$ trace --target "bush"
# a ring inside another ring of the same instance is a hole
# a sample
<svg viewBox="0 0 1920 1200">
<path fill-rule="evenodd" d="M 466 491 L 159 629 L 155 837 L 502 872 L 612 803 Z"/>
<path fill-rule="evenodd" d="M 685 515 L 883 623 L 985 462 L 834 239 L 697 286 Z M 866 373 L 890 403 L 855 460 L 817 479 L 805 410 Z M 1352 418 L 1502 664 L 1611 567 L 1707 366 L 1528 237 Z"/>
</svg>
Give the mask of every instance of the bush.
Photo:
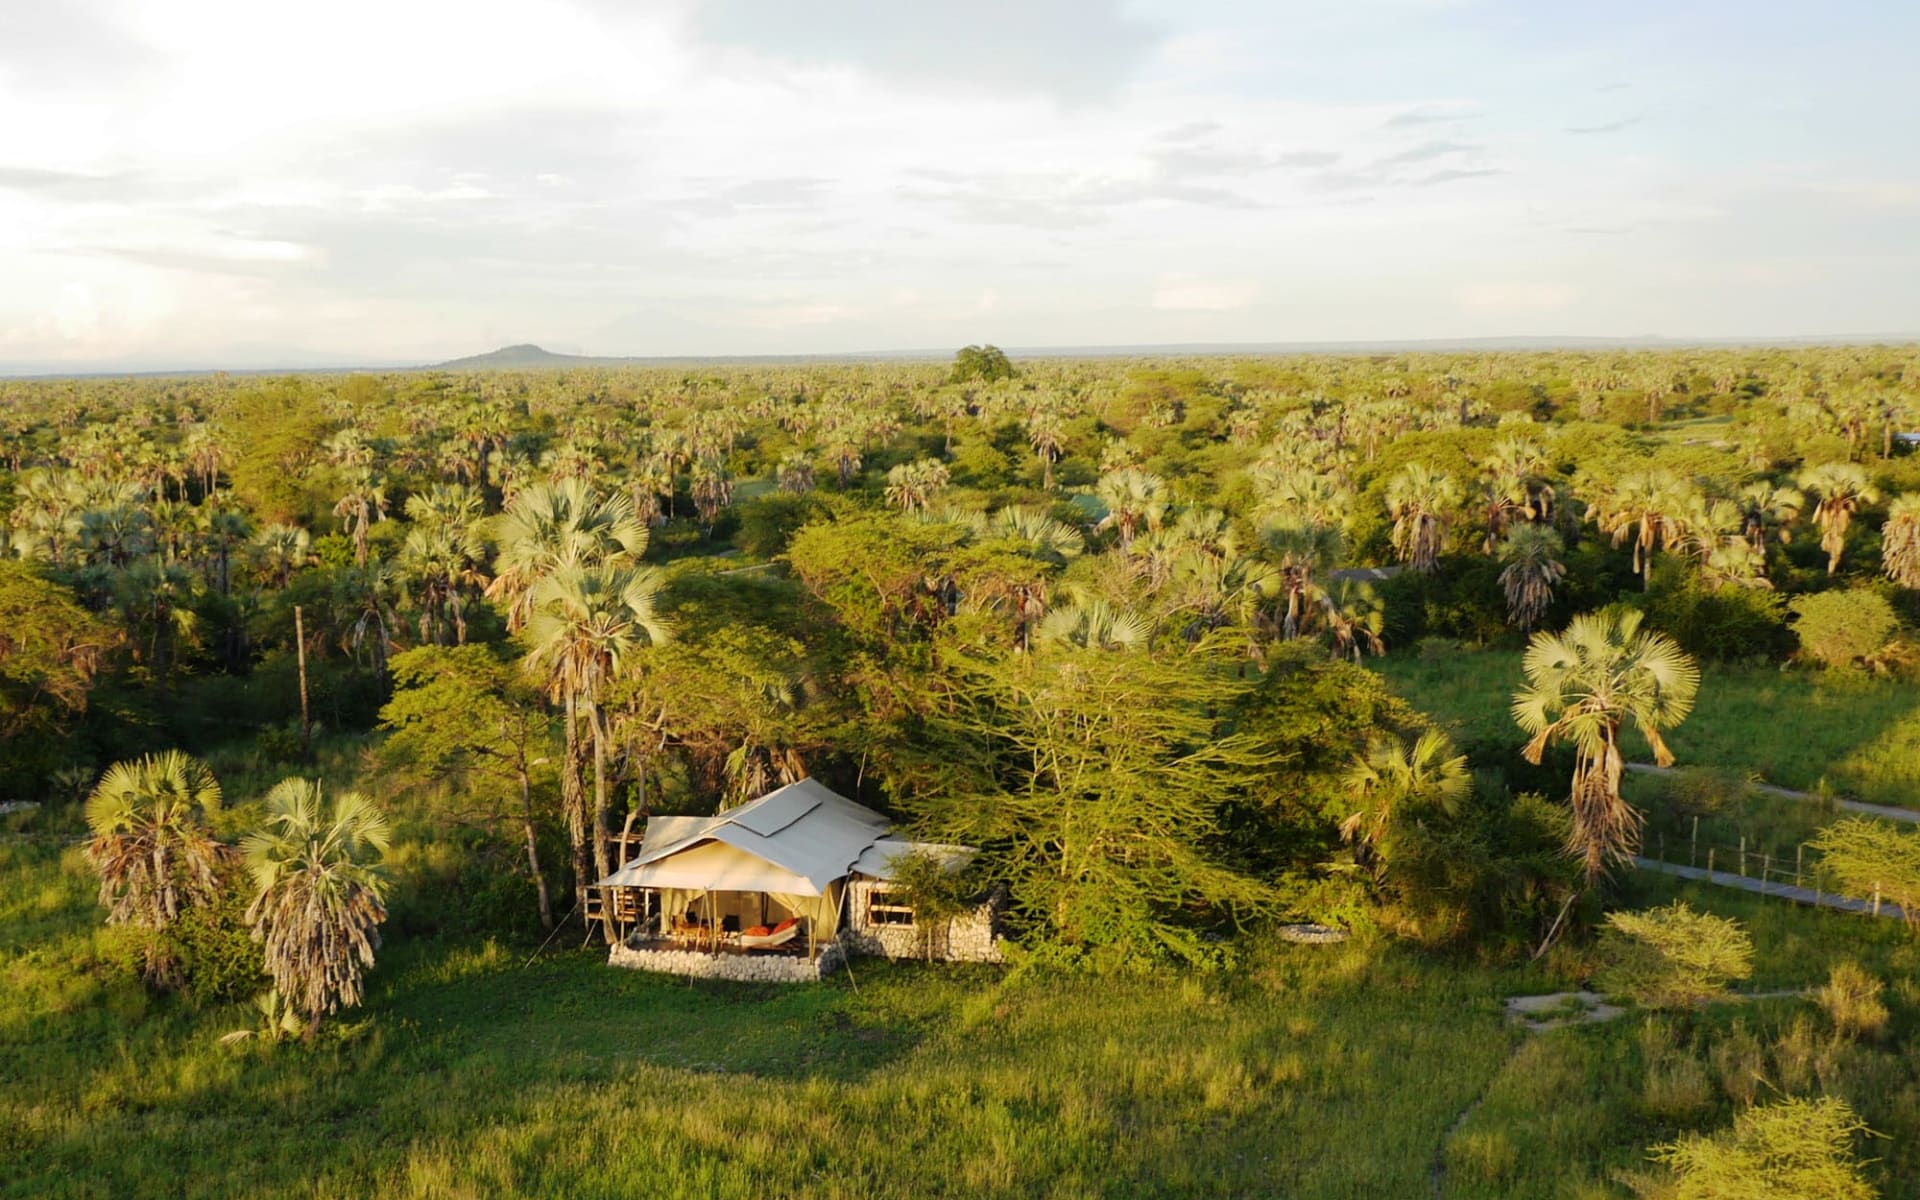
<svg viewBox="0 0 1920 1200">
<path fill-rule="evenodd" d="M 251 888 L 244 872 L 236 871 L 216 903 L 186 911 L 167 933 L 183 978 L 183 991 L 196 1005 L 207 1006 L 241 1001 L 258 993 L 271 984 L 264 970 L 262 949 L 253 939 L 243 917 L 251 898 Z"/>
<path fill-rule="evenodd" d="M 1599 978 L 1608 991 L 1629 996 L 1649 1008 L 1694 1008 L 1725 995 L 1729 984 L 1751 975 L 1753 946 L 1750 938 L 1735 920 L 1697 912 L 1683 901 L 1665 907 L 1636 912 L 1610 913 L 1601 946 L 1604 965 Z"/>
<path fill-rule="evenodd" d="M 821 513 L 822 503 L 813 495 L 772 492 L 748 500 L 737 506 L 738 529 L 733 540 L 745 555 L 758 559 L 771 559 L 784 551 L 794 532 Z"/>
<path fill-rule="evenodd" d="M 1788 610 L 1785 599 L 1772 590 L 1731 586 L 1714 589 L 1703 586 L 1696 580 L 1689 580 L 1676 589 L 1658 591 L 1647 600 L 1650 625 L 1669 634 L 1690 654 L 1726 661 L 1758 657 L 1784 658 L 1796 645 L 1787 623 Z"/>
<path fill-rule="evenodd" d="M 1884 1030 L 1889 1018 L 1888 1009 L 1880 998 L 1884 985 L 1853 961 L 1837 963 L 1831 970 L 1828 983 L 1815 991 L 1814 997 L 1840 1034 L 1857 1038 L 1878 1037 Z"/>
<path fill-rule="evenodd" d="M 1899 619 L 1891 604 L 1879 593 L 1857 590 L 1832 590 L 1794 598 L 1790 606 L 1795 618 L 1794 627 L 1802 656 L 1831 669 L 1860 668 L 1886 648 L 1900 627 Z"/>
</svg>

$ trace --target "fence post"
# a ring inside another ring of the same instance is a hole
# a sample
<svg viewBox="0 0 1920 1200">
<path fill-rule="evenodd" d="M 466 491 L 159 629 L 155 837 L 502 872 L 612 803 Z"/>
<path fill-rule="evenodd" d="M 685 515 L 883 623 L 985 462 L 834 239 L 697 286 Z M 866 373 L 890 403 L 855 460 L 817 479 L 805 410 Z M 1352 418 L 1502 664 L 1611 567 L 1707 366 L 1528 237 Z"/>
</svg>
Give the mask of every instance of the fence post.
<svg viewBox="0 0 1920 1200">
<path fill-rule="evenodd" d="M 1694 867 L 1698 867 L 1698 837 L 1699 817 L 1697 813 L 1692 819 L 1692 824 L 1689 865 Z"/>
<path fill-rule="evenodd" d="M 1874 891 L 1872 903 L 1872 909 L 1873 915 L 1877 917 L 1881 915 L 1882 895 L 1880 883 L 1877 880 L 1874 886 Z"/>
<path fill-rule="evenodd" d="M 1739 846 L 1739 873 L 1742 877 L 1746 877 L 1747 861 L 1747 836 L 1742 833 Z"/>
<path fill-rule="evenodd" d="M 1804 842 L 1796 847 L 1795 886 L 1802 886 Z"/>
<path fill-rule="evenodd" d="M 1707 859 L 1707 864 L 1706 868 L 1709 880 L 1711 879 L 1714 872 L 1715 847 L 1710 844 Z"/>
<path fill-rule="evenodd" d="M 1665 862 L 1667 858 L 1665 847 L 1665 834 L 1662 830 L 1659 836 L 1659 849 L 1658 853 L 1660 861 Z"/>
</svg>

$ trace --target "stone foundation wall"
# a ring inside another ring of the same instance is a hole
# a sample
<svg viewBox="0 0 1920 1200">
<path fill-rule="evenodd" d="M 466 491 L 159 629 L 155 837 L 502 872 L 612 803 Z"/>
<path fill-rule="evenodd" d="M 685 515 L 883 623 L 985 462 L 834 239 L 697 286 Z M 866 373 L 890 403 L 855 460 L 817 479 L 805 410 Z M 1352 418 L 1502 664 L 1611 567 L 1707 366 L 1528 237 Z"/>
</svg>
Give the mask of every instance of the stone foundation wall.
<svg viewBox="0 0 1920 1200">
<path fill-rule="evenodd" d="M 868 905 L 875 883 L 856 878 L 848 883 L 848 928 L 841 938 L 851 952 L 893 958 L 928 958 L 939 961 L 1004 962 L 999 940 L 993 932 L 994 905 L 991 901 L 931 929 L 921 924 L 910 926 L 867 923 Z"/>
<path fill-rule="evenodd" d="M 837 943 L 826 944 L 814 960 L 796 956 L 765 954 L 711 954 L 698 951 L 624 944 L 616 944 L 609 952 L 609 965 L 692 977 L 767 983 L 813 982 L 829 974 L 840 965 L 844 952 Z"/>
</svg>

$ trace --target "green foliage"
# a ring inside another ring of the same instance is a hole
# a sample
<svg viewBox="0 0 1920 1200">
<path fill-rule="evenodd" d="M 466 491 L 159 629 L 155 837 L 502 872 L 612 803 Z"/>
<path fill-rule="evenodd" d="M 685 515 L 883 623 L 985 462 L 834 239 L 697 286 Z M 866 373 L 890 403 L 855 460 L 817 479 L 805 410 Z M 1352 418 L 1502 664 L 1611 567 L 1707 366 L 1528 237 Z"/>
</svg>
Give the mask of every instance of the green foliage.
<svg viewBox="0 0 1920 1200">
<path fill-rule="evenodd" d="M 1820 854 L 1820 869 L 1837 891 L 1862 899 L 1878 896 L 1900 906 L 1910 928 L 1920 931 L 1920 831 L 1906 831 L 1878 818 L 1848 817 L 1822 830 L 1809 846 Z"/>
<path fill-rule="evenodd" d="M 938 737 L 925 747 L 927 774 L 945 781 L 932 796 L 916 798 L 923 823 L 935 836 L 987 848 L 986 878 L 1006 885 L 1027 938 L 1057 942 L 1105 966 L 1135 965 L 1167 958 L 1201 964 L 1219 957 L 1202 935 L 1209 925 L 1243 923 L 1271 907 L 1274 897 L 1264 885 L 1222 863 L 1208 847 L 1219 827 L 1221 797 L 1270 760 L 1250 734 L 1222 731 L 1220 719 L 1247 691 L 1218 650 L 1204 648 L 1165 661 L 1144 652 L 1064 648 L 1005 660 L 969 659 L 951 713 L 930 718 Z"/>
<path fill-rule="evenodd" d="M 738 527 L 733 540 L 743 553 L 754 559 L 771 559 L 784 552 L 793 536 L 799 529 L 822 515 L 822 502 L 812 494 L 795 494 L 787 492 L 771 492 L 742 502 L 737 507 Z"/>
<path fill-rule="evenodd" d="M 1868 1128 L 1843 1099 L 1821 1097 L 1812 1099 L 1788 1099 L 1756 1107 L 1736 1115 L 1732 1128 L 1713 1135 L 1692 1135 L 1654 1147 L 1650 1156 L 1667 1168 L 1670 1176 L 1637 1187 L 1639 1194 L 1652 1200 L 1730 1200 L 1760 1196 L 1772 1200 L 1876 1200 L 1880 1193 L 1867 1181 L 1853 1144 Z"/>
<path fill-rule="evenodd" d="M 948 378 L 951 383 L 966 383 L 971 382 L 990 383 L 1013 378 L 1017 373 L 1005 354 L 997 346 L 989 345 L 968 345 L 957 352 Z"/>
<path fill-rule="evenodd" d="M 1647 597 L 1648 621 L 1655 628 L 1672 635 L 1681 648 L 1698 657 L 1719 660 L 1778 660 L 1794 646 L 1787 625 L 1788 602 L 1777 592 L 1768 589 L 1734 586 L 1709 587 L 1691 574 L 1676 586 L 1656 587 Z"/>
<path fill-rule="evenodd" d="M 1856 669 L 1871 663 L 1885 648 L 1900 628 L 1900 621 L 1891 604 L 1876 592 L 1856 590 L 1832 590 L 1795 597 L 1789 604 L 1795 618 L 1793 626 L 1803 657 L 1831 669 Z"/>
<path fill-rule="evenodd" d="M 1600 948 L 1604 965 L 1598 979 L 1610 991 L 1631 996 L 1636 1002 L 1651 1008 L 1695 1008 L 1725 995 L 1729 984 L 1748 978 L 1752 972 L 1753 944 L 1737 921 L 1697 911 L 1682 901 L 1670 906 L 1638 912 L 1609 913 Z"/>
</svg>

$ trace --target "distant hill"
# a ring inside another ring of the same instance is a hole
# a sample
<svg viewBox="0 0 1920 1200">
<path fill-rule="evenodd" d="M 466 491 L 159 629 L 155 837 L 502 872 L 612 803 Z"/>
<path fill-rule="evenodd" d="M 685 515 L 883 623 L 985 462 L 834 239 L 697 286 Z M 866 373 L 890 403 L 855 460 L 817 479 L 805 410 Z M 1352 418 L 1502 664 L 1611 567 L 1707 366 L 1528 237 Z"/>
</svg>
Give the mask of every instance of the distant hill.
<svg viewBox="0 0 1920 1200">
<path fill-rule="evenodd" d="M 620 360 L 553 353 L 533 344 L 519 344 L 505 347 L 487 353 L 459 358 L 438 364 L 433 369 L 473 370 L 577 366 L 616 362 Z"/>
</svg>

